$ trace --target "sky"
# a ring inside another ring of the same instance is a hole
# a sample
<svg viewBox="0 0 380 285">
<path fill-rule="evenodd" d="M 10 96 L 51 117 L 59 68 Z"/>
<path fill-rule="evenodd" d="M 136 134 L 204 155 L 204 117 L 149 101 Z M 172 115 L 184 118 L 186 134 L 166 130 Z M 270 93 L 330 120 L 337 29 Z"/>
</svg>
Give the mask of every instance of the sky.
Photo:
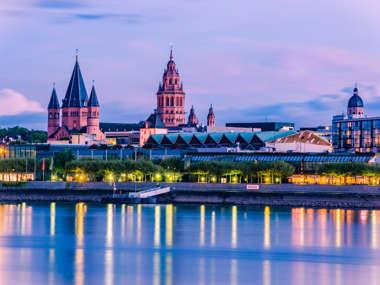
<svg viewBox="0 0 380 285">
<path fill-rule="evenodd" d="M 380 2 L 375 0 L 269 0 L 263 1 L 241 0 L 232 1 L 222 0 L 116 0 L 0 0 L 0 127 L 18 125 L 38 129 L 47 129 L 47 107 L 54 81 L 60 101 L 64 97 L 75 61 L 75 50 L 79 48 L 79 61 L 88 92 L 94 79 L 101 108 L 101 122 L 133 123 L 146 119 L 156 106 L 155 95 L 169 56 L 170 46 L 173 46 L 174 56 L 186 93 L 186 112 L 194 105 L 199 121 L 205 123 L 209 105 L 213 103 L 217 126 L 230 122 L 277 121 L 294 122 L 297 128 L 331 124 L 332 115 L 343 113 L 356 82 L 368 116 L 379 115 L 380 97 Z"/>
</svg>

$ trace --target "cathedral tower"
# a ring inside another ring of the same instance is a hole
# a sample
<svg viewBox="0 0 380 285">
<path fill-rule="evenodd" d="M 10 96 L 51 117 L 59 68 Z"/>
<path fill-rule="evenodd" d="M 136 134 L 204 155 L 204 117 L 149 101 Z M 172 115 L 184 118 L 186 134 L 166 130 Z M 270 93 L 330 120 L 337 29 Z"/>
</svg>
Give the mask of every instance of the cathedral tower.
<svg viewBox="0 0 380 285">
<path fill-rule="evenodd" d="M 94 85 L 93 84 L 88 103 L 88 107 L 87 128 L 87 132 L 88 134 L 92 134 L 97 136 L 97 140 L 98 139 L 100 138 L 98 136 L 100 132 L 99 125 L 99 114 L 100 108 Z"/>
<path fill-rule="evenodd" d="M 60 126 L 60 110 L 59 101 L 57 97 L 56 91 L 54 86 L 48 106 L 48 137 L 56 131 Z"/>
<path fill-rule="evenodd" d="M 180 80 L 179 72 L 176 68 L 176 65 L 173 59 L 173 53 L 171 49 L 170 54 L 169 62 L 167 63 L 167 67 L 164 72 L 162 81 L 159 85 L 157 96 L 157 111 L 161 119 L 166 127 L 171 127 L 180 125 L 185 123 L 185 94 L 183 90 L 183 86 Z"/>
<path fill-rule="evenodd" d="M 211 127 L 211 128 L 215 127 L 215 116 L 213 110 L 212 104 L 211 103 L 209 110 L 209 112 L 207 118 L 207 127 Z"/>
<path fill-rule="evenodd" d="M 63 100 L 62 107 L 62 124 L 70 131 L 74 129 L 80 131 L 82 128 L 87 126 L 87 111 L 88 98 L 85 86 L 78 62 L 78 56 L 76 56 L 76 60 L 74 68 L 69 84 L 66 94 Z"/>
<path fill-rule="evenodd" d="M 196 125 L 198 124 L 198 120 L 195 113 L 194 107 L 192 105 L 188 119 L 188 124 L 191 125 Z"/>
</svg>

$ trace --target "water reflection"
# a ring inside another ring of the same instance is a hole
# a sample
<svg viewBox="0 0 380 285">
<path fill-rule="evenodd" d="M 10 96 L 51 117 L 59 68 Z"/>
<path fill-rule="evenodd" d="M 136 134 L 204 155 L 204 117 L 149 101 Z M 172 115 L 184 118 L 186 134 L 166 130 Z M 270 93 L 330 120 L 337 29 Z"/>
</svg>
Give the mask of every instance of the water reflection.
<svg viewBox="0 0 380 285">
<path fill-rule="evenodd" d="M 181 284 L 191 280 L 191 284 L 232 284 L 249 283 L 254 275 L 256 281 L 266 285 L 275 284 L 280 280 L 285 284 L 304 284 L 309 281 L 314 284 L 377 284 L 379 274 L 377 269 L 380 265 L 379 239 L 378 234 L 380 219 L 378 210 L 317 209 L 306 208 L 280 209 L 274 207 L 253 207 L 196 205 L 186 206 L 160 205 L 120 205 L 63 204 L 58 202 L 44 204 L 6 203 L 0 204 L 0 273 L 0 283 L 8 284 L 12 277 L 23 281 L 14 284 L 30 283 L 53 284 L 67 283 L 82 284 L 100 283 L 109 284 Z"/>
</svg>

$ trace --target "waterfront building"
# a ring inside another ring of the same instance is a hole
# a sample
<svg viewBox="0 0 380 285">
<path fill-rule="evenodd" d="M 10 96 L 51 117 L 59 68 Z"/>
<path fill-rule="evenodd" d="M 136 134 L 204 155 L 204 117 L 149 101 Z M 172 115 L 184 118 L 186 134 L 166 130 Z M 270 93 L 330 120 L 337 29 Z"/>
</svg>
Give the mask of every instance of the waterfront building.
<svg viewBox="0 0 380 285">
<path fill-rule="evenodd" d="M 305 153 L 309 152 L 313 153 L 330 152 L 332 151 L 332 146 L 330 142 L 319 136 L 313 132 L 309 131 L 300 131 L 300 132 L 283 137 L 277 138 L 267 143 L 266 146 L 273 148 L 273 151 L 280 152 L 296 152 Z"/>
<path fill-rule="evenodd" d="M 151 135 L 163 134 L 167 134 L 168 130 L 165 125 L 162 121 L 157 111 L 155 110 L 148 118 L 145 122 L 144 126 L 145 127 L 140 129 L 139 146 L 143 146 Z"/>
<path fill-rule="evenodd" d="M 311 131 L 315 134 L 331 143 L 332 143 L 332 137 L 331 126 L 319 126 L 315 127 L 302 127 L 301 126 L 300 131 Z"/>
<path fill-rule="evenodd" d="M 236 122 L 238 123 L 226 123 L 226 127 L 235 127 L 244 128 L 259 129 L 262 131 L 271 131 L 290 130 L 294 130 L 294 123 L 284 122 L 252 122 L 242 123 Z"/>
<path fill-rule="evenodd" d="M 110 145 L 120 145 L 139 146 L 140 136 L 140 129 L 144 127 L 144 121 L 137 123 L 106 123 L 100 122 L 100 129 L 104 134 L 106 138 L 106 143 Z"/>
<path fill-rule="evenodd" d="M 64 98 L 62 101 L 62 106 L 60 107 L 55 87 L 54 85 L 48 107 L 48 142 L 84 143 L 104 140 L 104 136 L 99 127 L 100 107 L 94 84 L 93 84 L 89 100 L 88 98 L 86 89 L 78 60 L 78 56 L 76 56 L 76 60 L 70 81 Z"/>
<path fill-rule="evenodd" d="M 296 133 L 293 131 L 284 131 L 276 132 L 271 132 L 230 132 L 220 133 L 216 132 L 208 133 L 203 132 L 187 133 L 179 133 L 157 134 L 150 136 L 144 145 L 145 148 L 159 148 L 186 149 L 209 148 L 234 148 L 237 150 L 260 150 L 271 151 L 272 149 L 267 147 L 266 143 L 282 137 L 285 137 Z"/>
<path fill-rule="evenodd" d="M 159 83 L 157 94 L 157 111 L 162 121 L 166 127 L 173 127 L 178 126 L 185 123 L 185 93 L 183 90 L 183 85 L 180 80 L 180 76 L 177 68 L 173 58 L 173 52 L 171 49 L 169 60 L 166 68 L 163 75 L 162 82 Z"/>
<path fill-rule="evenodd" d="M 378 152 L 380 148 L 380 117 L 368 117 L 364 115 L 364 106 L 362 98 L 359 95 L 358 87 L 355 87 L 352 95 L 348 102 L 347 109 L 347 114 L 333 116 L 332 125 L 332 142 L 334 151 L 339 152 Z"/>
</svg>

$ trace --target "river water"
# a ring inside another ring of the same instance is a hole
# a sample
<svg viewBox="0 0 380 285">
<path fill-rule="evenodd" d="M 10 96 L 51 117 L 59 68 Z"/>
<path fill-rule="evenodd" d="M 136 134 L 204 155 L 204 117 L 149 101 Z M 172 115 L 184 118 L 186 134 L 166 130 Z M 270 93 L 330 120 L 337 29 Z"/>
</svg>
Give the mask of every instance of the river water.
<svg viewBox="0 0 380 285">
<path fill-rule="evenodd" d="M 370 210 L 317 209 L 297 208 L 282 209 L 266 207 L 217 206 L 201 205 L 136 205 L 48 203 L 32 203 L 4 204 L 0 204 L 0 284 L 219 284 L 380 284 L 380 211 Z"/>
</svg>

